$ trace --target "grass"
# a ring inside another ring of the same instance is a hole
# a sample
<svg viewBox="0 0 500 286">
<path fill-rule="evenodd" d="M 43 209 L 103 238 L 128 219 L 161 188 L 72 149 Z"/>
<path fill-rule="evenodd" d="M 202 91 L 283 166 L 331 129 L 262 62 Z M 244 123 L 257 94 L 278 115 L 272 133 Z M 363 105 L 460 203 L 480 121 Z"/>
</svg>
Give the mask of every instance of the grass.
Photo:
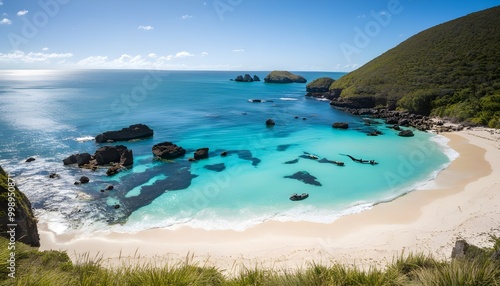
<svg viewBox="0 0 500 286">
<path fill-rule="evenodd" d="M 16 279 L 7 277 L 6 262 L 8 255 L 7 240 L 0 237 L 0 285 L 93 285 L 212 285 L 284 285 L 288 286 L 299 285 L 489 285 L 500 285 L 500 261 L 491 258 L 494 251 L 498 249 L 500 240 L 492 236 L 494 247 L 476 250 L 473 258 L 457 259 L 450 261 L 439 261 L 430 256 L 419 253 L 402 254 L 384 269 L 372 268 L 368 270 L 361 270 L 355 267 L 338 264 L 327 266 L 312 263 L 307 268 L 297 270 L 252 268 L 243 269 L 235 276 L 226 276 L 222 270 L 209 266 L 199 265 L 193 262 L 193 256 L 187 256 L 185 261 L 176 264 L 159 266 L 150 264 L 136 265 L 124 265 L 119 267 L 109 268 L 102 266 L 102 257 L 86 255 L 79 257 L 74 264 L 65 252 L 53 251 L 41 251 L 20 243 L 16 247 Z"/>
</svg>

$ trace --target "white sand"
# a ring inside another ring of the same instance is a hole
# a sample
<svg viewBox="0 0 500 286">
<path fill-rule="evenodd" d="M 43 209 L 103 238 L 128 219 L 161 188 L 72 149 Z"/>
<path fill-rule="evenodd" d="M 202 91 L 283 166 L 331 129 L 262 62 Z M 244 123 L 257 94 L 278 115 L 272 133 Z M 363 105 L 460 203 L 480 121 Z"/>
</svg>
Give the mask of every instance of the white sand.
<svg viewBox="0 0 500 286">
<path fill-rule="evenodd" d="M 291 269 L 305 266 L 310 262 L 329 264 L 337 262 L 366 268 L 372 266 L 382 267 L 403 252 L 422 252 L 443 259 L 448 259 L 456 238 L 463 238 L 472 243 L 482 246 L 489 246 L 489 233 L 500 234 L 500 133 L 478 128 L 444 135 L 450 139 L 449 146 L 461 154 L 446 170 L 440 173 L 435 181 L 437 188 L 414 191 L 391 202 L 380 204 L 369 210 L 358 214 L 343 217 L 330 224 L 282 222 L 267 222 L 244 231 L 207 231 L 199 229 L 185 228 L 174 230 L 154 229 L 132 234 L 111 233 L 106 235 L 85 237 L 58 236 L 49 231 L 45 224 L 39 224 L 41 239 L 41 250 L 66 250 L 75 261 L 85 252 L 91 257 L 101 257 L 110 265 L 134 263 L 154 263 L 159 266 L 168 263 L 173 264 L 184 261 L 187 255 L 194 255 L 193 260 L 201 264 L 214 265 L 231 273 L 243 267 L 253 267 L 257 265 L 282 269 Z"/>
</svg>

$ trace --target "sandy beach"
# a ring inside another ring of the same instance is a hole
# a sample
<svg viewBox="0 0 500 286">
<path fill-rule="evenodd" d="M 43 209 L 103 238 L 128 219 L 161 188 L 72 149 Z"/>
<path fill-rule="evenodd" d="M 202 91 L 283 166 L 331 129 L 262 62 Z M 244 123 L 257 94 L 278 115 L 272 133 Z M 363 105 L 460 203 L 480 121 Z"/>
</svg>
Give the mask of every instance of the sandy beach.
<svg viewBox="0 0 500 286">
<path fill-rule="evenodd" d="M 301 222 L 277 222 L 269 221 L 244 231 L 207 231 L 199 229 L 183 228 L 176 230 L 154 229 L 132 234 L 112 233 L 98 236 L 76 237 L 65 235 L 59 236 L 52 232 L 42 223 L 38 225 L 41 237 L 41 250 L 65 250 L 75 262 L 86 252 L 90 257 L 102 257 L 104 263 L 111 265 L 135 263 L 154 263 L 159 266 L 185 261 L 187 255 L 192 256 L 194 261 L 204 265 L 214 265 L 231 273 L 243 267 L 252 268 L 257 265 L 282 269 L 290 269 L 307 266 L 312 261 L 323 264 L 340 263 L 365 267 L 375 266 L 382 267 L 403 252 L 421 252 L 448 260 L 456 238 L 461 238 L 480 246 L 488 246 L 490 233 L 500 235 L 500 159 L 500 133 L 481 128 L 442 135 L 450 139 L 448 145 L 461 155 L 439 174 L 430 188 L 415 191 L 389 202 L 380 204 L 362 213 L 345 216 L 330 224 L 321 224 Z"/>
</svg>

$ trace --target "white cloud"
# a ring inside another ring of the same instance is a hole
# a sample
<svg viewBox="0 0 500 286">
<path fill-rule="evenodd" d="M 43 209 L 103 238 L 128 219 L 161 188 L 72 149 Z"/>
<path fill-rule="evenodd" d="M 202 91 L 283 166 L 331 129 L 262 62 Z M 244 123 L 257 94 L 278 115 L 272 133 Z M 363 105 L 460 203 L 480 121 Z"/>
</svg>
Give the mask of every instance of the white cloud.
<svg viewBox="0 0 500 286">
<path fill-rule="evenodd" d="M 6 62 L 29 63 L 33 63 L 48 62 L 52 59 L 63 59 L 73 57 L 73 53 L 60 53 L 62 54 L 54 53 L 33 53 L 35 52 L 26 53 L 22 51 L 17 50 L 13 52 L 6 54 L 0 53 L 0 62 Z"/>
<path fill-rule="evenodd" d="M 23 16 L 27 14 L 28 12 L 28 10 L 21 10 L 17 12 L 17 16 Z"/>
<path fill-rule="evenodd" d="M 12 21 L 6 18 L 4 18 L 0 21 L 0 25 L 11 25 L 12 23 Z"/>
<path fill-rule="evenodd" d="M 43 49 L 42 47 L 42 51 L 47 51 L 50 49 L 48 47 L 44 47 Z"/>
<path fill-rule="evenodd" d="M 147 31 L 152 30 L 155 28 L 149 25 L 147 26 L 141 25 L 137 27 L 139 28 L 137 29 L 141 30 L 145 30 Z"/>
<path fill-rule="evenodd" d="M 206 52 L 203 52 L 199 55 L 202 57 L 206 56 L 210 53 Z"/>
<path fill-rule="evenodd" d="M 236 49 L 232 50 L 232 52 L 243 52 L 246 50 L 242 49 Z"/>
<path fill-rule="evenodd" d="M 90 56 L 76 63 L 76 65 L 85 66 L 90 66 L 94 67 L 96 66 L 100 66 L 106 63 L 108 59 L 108 57 L 106 56 Z"/>
<path fill-rule="evenodd" d="M 381 15 L 387 15 L 387 12 L 386 11 L 382 11 L 378 14 Z"/>
<path fill-rule="evenodd" d="M 2 3 L 4 2 L 0 1 L 0 6 L 4 4 Z"/>
<path fill-rule="evenodd" d="M 147 57 L 151 58 L 155 58 L 158 56 L 154 53 L 151 53 L 147 55 L 149 56 Z"/>
<path fill-rule="evenodd" d="M 181 19 L 185 20 L 193 18 L 193 16 L 191 15 L 186 15 L 188 14 L 181 16 Z"/>
<path fill-rule="evenodd" d="M 192 54 L 186 51 L 183 51 L 176 53 L 175 58 L 191 57 L 195 55 L 193 54 Z"/>
</svg>

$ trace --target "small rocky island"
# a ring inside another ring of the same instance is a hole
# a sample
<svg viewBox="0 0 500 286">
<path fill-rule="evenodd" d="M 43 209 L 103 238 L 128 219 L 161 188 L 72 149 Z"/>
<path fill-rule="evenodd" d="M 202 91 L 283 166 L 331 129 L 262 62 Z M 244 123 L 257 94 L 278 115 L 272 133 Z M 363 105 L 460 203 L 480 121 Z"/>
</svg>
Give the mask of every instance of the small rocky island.
<svg viewBox="0 0 500 286">
<path fill-rule="evenodd" d="M 305 78 L 299 75 L 296 75 L 290 72 L 286 71 L 273 71 L 265 77 L 264 80 L 267 83 L 306 83 L 307 81 Z"/>
<path fill-rule="evenodd" d="M 335 97 L 335 93 L 330 92 L 330 87 L 335 80 L 329 77 L 323 77 L 314 80 L 308 84 L 307 84 L 306 88 L 306 92 L 307 92 L 306 96 L 310 97 L 321 98 L 325 98 L 331 100 Z"/>
<path fill-rule="evenodd" d="M 234 81 L 239 82 L 249 82 L 260 81 L 260 78 L 256 75 L 255 75 L 252 77 L 248 74 L 243 75 L 245 76 L 239 75 L 234 79 Z"/>
<path fill-rule="evenodd" d="M 95 139 L 97 143 L 102 143 L 118 141 L 127 141 L 135 139 L 140 139 L 150 137 L 152 137 L 154 133 L 153 130 L 144 124 L 135 124 L 117 131 L 108 131 L 103 133 L 96 136 Z"/>
</svg>

